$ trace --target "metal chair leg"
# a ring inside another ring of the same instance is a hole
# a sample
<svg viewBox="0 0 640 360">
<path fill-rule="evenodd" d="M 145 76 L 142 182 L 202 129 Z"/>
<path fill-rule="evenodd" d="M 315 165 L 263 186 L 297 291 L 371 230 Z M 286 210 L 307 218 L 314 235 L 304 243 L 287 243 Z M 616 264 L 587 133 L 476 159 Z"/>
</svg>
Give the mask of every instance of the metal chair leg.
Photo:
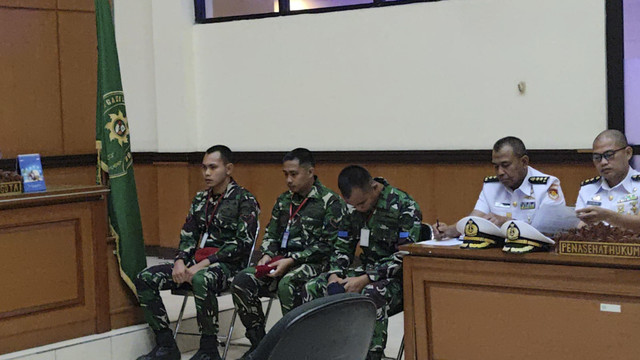
<svg viewBox="0 0 640 360">
<path fill-rule="evenodd" d="M 398 353 L 397 358 L 396 360 L 401 360 L 404 350 L 404 340 L 405 338 L 403 334 L 403 337 L 401 341 L 400 348 Z"/>
<path fill-rule="evenodd" d="M 265 328 L 266 326 L 266 322 L 267 322 L 274 298 L 272 297 L 270 297 L 268 304 L 267 310 L 265 314 Z"/>
<path fill-rule="evenodd" d="M 188 298 L 190 296 L 186 295 L 185 294 L 184 298 L 176 325 L 174 333 L 174 340 L 176 339 L 183 317 Z"/>
<path fill-rule="evenodd" d="M 225 343 L 225 347 L 224 352 L 222 358 L 224 360 L 226 360 L 227 355 L 231 340 L 231 338 L 237 314 L 237 308 L 234 307 L 234 311 L 232 317 L 232 319 L 230 325 Z"/>
</svg>

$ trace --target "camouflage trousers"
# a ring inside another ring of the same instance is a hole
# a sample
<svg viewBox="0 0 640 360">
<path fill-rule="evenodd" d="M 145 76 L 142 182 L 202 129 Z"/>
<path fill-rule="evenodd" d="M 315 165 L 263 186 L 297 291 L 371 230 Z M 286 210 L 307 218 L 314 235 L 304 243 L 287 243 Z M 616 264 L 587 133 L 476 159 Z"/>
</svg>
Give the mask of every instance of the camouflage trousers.
<svg viewBox="0 0 640 360">
<path fill-rule="evenodd" d="M 370 283 L 363 288 L 362 294 L 372 299 L 376 306 L 376 322 L 372 339 L 369 349 L 370 352 L 381 352 L 386 348 L 388 323 L 388 317 L 403 311 L 403 297 L 402 280 L 397 278 L 389 278 Z M 304 303 L 327 295 L 328 278 L 330 274 L 324 273 L 306 283 L 302 295 Z M 356 273 L 352 270 L 349 270 L 346 276 L 351 277 L 362 275 L 362 273 Z"/>
<path fill-rule="evenodd" d="M 218 307 L 217 294 L 229 288 L 229 278 L 233 275 L 225 264 L 215 263 L 206 268 L 201 270 L 194 275 L 190 287 L 193 291 L 196 307 L 198 328 L 203 335 L 218 335 Z M 166 310 L 160 295 L 160 290 L 169 290 L 178 286 L 172 279 L 173 264 L 164 264 L 147 268 L 138 274 L 134 282 L 145 319 L 155 333 L 160 330 L 169 328 L 169 321 Z M 188 283 L 182 285 L 188 288 Z M 191 262 L 188 266 L 194 265 Z"/>
<path fill-rule="evenodd" d="M 259 278 L 255 277 L 255 267 L 246 268 L 237 274 L 234 279 L 232 285 L 232 290 L 233 300 L 243 325 L 248 329 L 265 325 L 265 317 L 259 297 L 269 296 L 275 292 L 279 298 L 283 315 L 302 304 L 301 292 L 306 282 L 315 277 L 322 271 L 323 266 L 316 264 L 303 264 L 292 269 L 281 278 L 274 278 L 266 276 Z"/>
</svg>

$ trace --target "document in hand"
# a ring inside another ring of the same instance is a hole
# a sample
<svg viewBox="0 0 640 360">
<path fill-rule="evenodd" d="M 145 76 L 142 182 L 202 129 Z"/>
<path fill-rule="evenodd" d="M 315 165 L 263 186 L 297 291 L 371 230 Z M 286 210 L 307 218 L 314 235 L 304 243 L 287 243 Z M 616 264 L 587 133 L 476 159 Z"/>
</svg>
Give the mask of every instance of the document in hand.
<svg viewBox="0 0 640 360">
<path fill-rule="evenodd" d="M 570 207 L 562 205 L 558 206 L 550 205 L 552 206 L 543 206 L 537 211 L 531 225 L 539 231 L 545 234 L 550 234 L 552 235 L 558 232 L 570 229 L 577 227 L 580 220 L 577 218 L 574 207 Z"/>
</svg>

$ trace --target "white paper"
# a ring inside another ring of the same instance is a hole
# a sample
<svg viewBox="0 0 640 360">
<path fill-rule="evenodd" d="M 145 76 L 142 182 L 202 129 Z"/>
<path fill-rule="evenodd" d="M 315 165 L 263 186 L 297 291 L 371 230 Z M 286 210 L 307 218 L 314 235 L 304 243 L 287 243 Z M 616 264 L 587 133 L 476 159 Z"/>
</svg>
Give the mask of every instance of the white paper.
<svg viewBox="0 0 640 360">
<path fill-rule="evenodd" d="M 420 244 L 432 246 L 458 246 L 463 243 L 462 242 L 459 238 L 455 237 L 457 238 L 446 238 L 442 240 L 430 240 L 416 243 Z"/>
<path fill-rule="evenodd" d="M 360 239 L 360 246 L 363 247 L 368 247 L 369 245 L 370 230 L 366 228 L 362 228 L 361 230 Z"/>
<path fill-rule="evenodd" d="M 580 220 L 577 218 L 574 207 L 562 206 L 544 206 L 537 211 L 531 225 L 539 231 L 543 233 L 552 235 L 560 231 L 568 230 L 577 227 Z"/>
</svg>

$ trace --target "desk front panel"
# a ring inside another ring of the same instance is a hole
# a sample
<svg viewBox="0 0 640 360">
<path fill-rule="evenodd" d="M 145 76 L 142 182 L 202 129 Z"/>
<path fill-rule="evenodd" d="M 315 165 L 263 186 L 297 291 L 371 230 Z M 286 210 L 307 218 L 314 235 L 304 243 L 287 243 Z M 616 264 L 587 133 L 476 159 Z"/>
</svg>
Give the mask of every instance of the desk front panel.
<svg viewBox="0 0 640 360">
<path fill-rule="evenodd" d="M 106 274 L 106 213 L 105 192 L 99 187 L 92 196 L 58 194 L 53 192 L 15 197 L 15 203 L 2 197 L 0 223 L 0 290 L 0 354 L 90 334 L 110 330 L 108 301 L 109 292 Z"/>
<path fill-rule="evenodd" d="M 530 359 L 637 359 L 640 353 L 640 342 L 636 341 L 640 330 L 640 270 L 586 266 L 490 261 L 449 258 L 406 256 L 405 261 L 405 327 L 407 346 L 407 359 L 469 360 Z M 620 312 L 601 311 L 601 304 L 619 306 Z"/>
</svg>

